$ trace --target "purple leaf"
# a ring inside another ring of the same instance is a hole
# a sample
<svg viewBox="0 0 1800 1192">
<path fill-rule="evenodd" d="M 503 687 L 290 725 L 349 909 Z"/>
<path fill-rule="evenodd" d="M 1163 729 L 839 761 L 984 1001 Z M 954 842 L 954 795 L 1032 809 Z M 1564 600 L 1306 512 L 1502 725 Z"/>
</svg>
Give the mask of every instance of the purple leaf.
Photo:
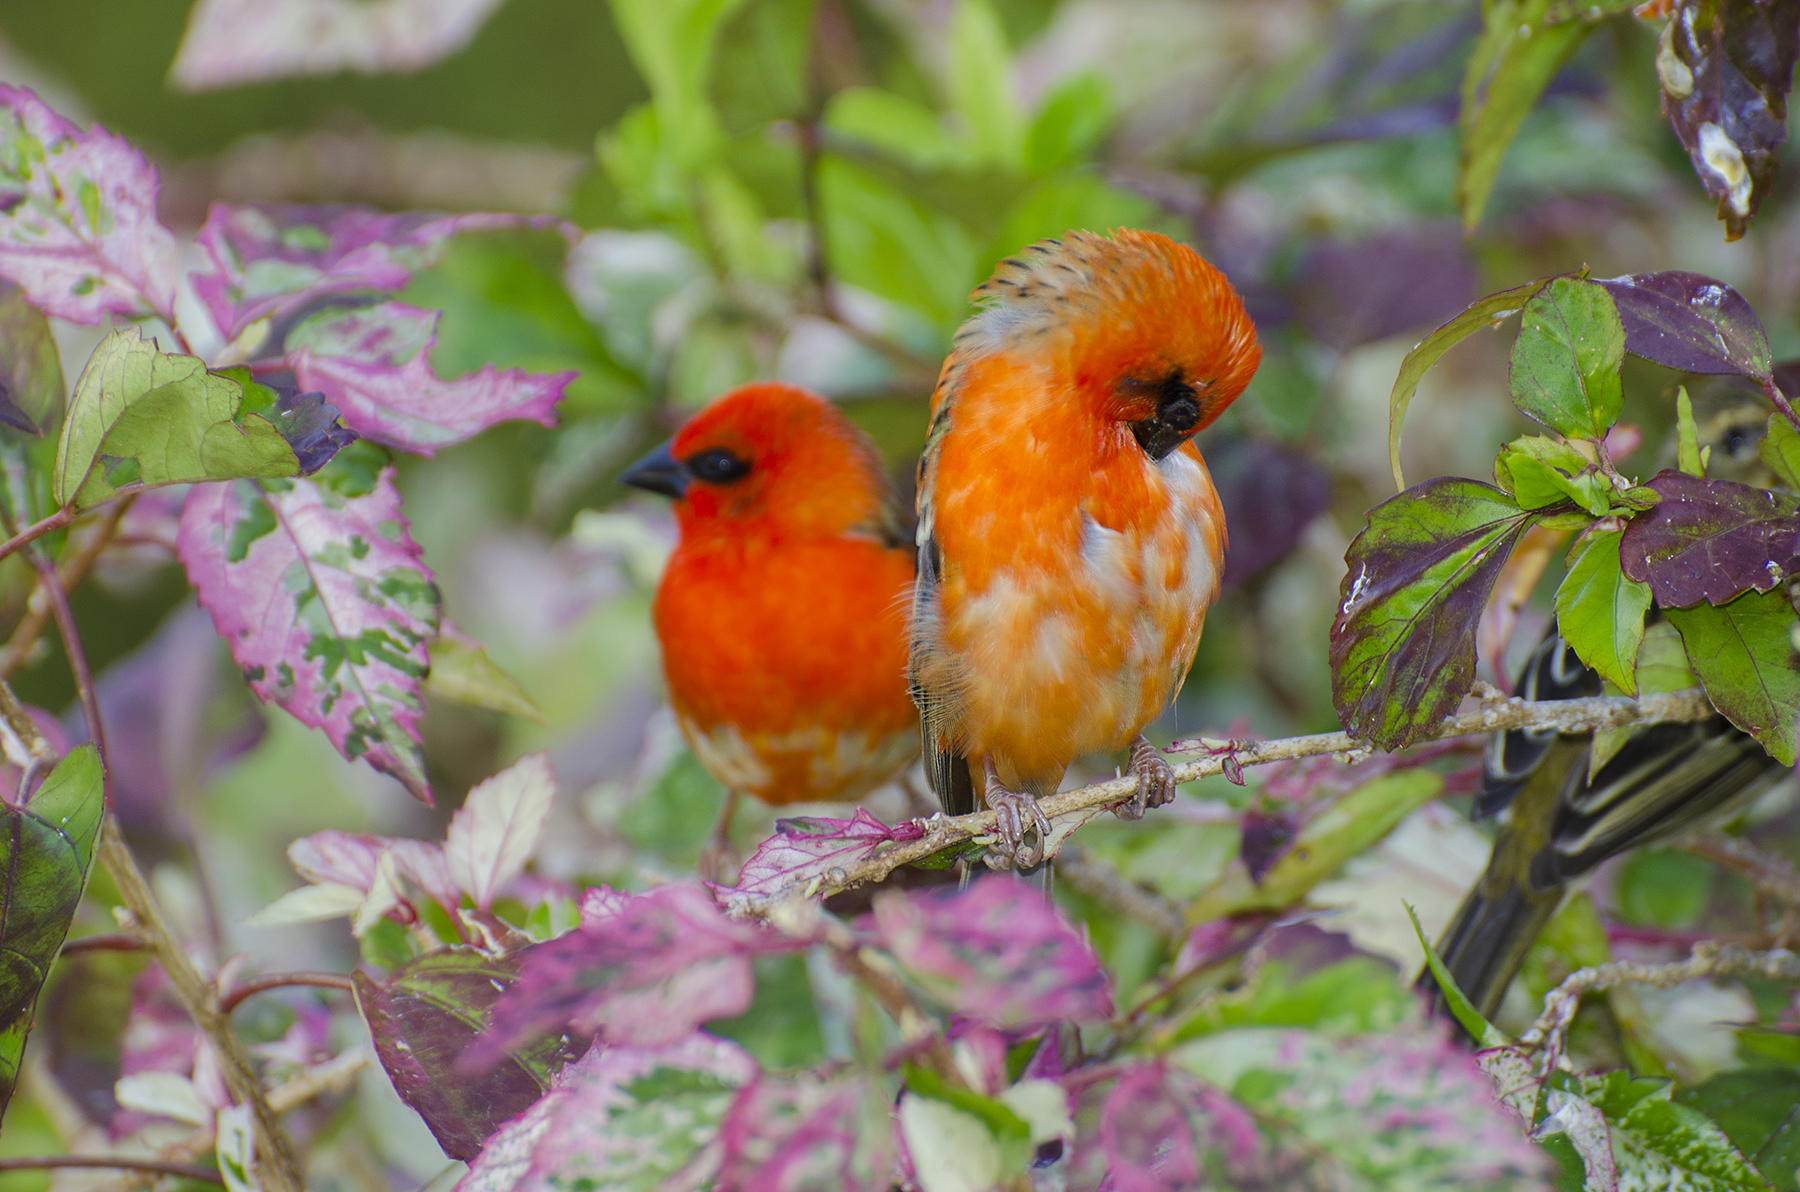
<svg viewBox="0 0 1800 1192">
<path fill-rule="evenodd" d="M 177 246 L 174 237 L 155 217 L 159 183 L 155 169 L 124 140 L 97 126 L 86 132 L 59 116 L 28 89 L 0 86 L 0 180 L 0 273 L 22 287 L 31 301 L 47 313 L 79 323 L 97 325 L 113 314 L 131 318 L 156 315 L 172 322 L 177 274 Z"/>
<path fill-rule="evenodd" d="M 204 1037 L 182 1004 L 172 982 L 158 963 L 147 966 L 131 984 L 128 1016 L 120 1045 L 117 1077 L 161 1072 L 186 1078 L 193 1073 L 196 1052 Z M 105 1100 L 116 1109 L 108 1123 L 109 1133 L 116 1140 L 136 1132 L 149 1119 L 140 1111 L 117 1108 L 110 1087 Z"/>
<path fill-rule="evenodd" d="M 551 1090 L 524 1114 L 501 1127 L 486 1143 L 455 1192 L 564 1192 L 578 1188 L 630 1188 L 674 1192 L 697 1192 L 712 1185 L 724 1151 L 719 1129 L 743 1087 L 758 1075 L 754 1059 L 732 1043 L 695 1032 L 661 1048 L 596 1045 L 576 1063 L 564 1069 Z"/>
<path fill-rule="evenodd" d="M 353 974 L 358 1005 L 367 1023 L 380 1061 L 402 1100 L 417 1111 L 450 1157 L 473 1160 L 483 1142 L 501 1123 L 530 1109 L 563 1065 L 576 1058 L 577 1050 L 563 1037 L 548 1038 L 523 1051 L 509 1052 L 502 1062 L 478 1078 L 457 1071 L 459 1055 L 478 1034 L 494 1001 L 514 983 L 519 957 L 494 958 L 473 950 L 457 948 L 430 954 L 397 968 L 385 981 L 377 982 L 360 970 Z"/>
<path fill-rule="evenodd" d="M 885 844 L 916 839 L 923 834 L 923 825 L 910 821 L 890 828 L 859 806 L 850 820 L 801 816 L 776 820 L 774 834 L 762 842 L 743 867 L 732 894 L 772 894 L 782 889 L 801 889 L 815 879 L 832 880 L 832 871 L 874 856 Z"/>
<path fill-rule="evenodd" d="M 1796 556 L 1796 538 L 1800 533 L 1800 499 L 1725 480 L 1708 480 L 1665 469 L 1647 483 L 1663 497 L 1659 504 L 1629 521 L 1620 543 L 1620 562 L 1626 577 L 1649 584 L 1657 605 L 1666 609 L 1691 606 L 1703 600 L 1721 606 L 1748 590 L 1769 591 L 1800 564 Z"/>
<path fill-rule="evenodd" d="M 883 1092 L 855 1074 L 824 1079 L 804 1073 L 792 1078 L 762 1077 L 741 1092 L 723 1123 L 724 1157 L 714 1190 L 722 1192 L 886 1192 L 893 1180 L 893 1128 Z"/>
<path fill-rule="evenodd" d="M 1295 280 L 1295 311 L 1301 323 L 1321 342 L 1341 353 L 1415 328 L 1435 326 L 1463 310 L 1474 299 L 1478 274 L 1461 230 L 1454 222 L 1387 230 L 1355 243 L 1320 239 L 1306 253 Z"/>
<path fill-rule="evenodd" d="M 1252 808 L 1244 813 L 1241 823 L 1240 856 L 1253 883 L 1260 885 L 1262 877 L 1286 851 L 1298 834 L 1299 828 L 1298 817 L 1290 810 L 1285 808 L 1267 811 Z"/>
<path fill-rule="evenodd" d="M 318 392 L 300 393 L 292 391 L 280 391 L 278 386 L 278 398 L 267 416 L 294 453 L 302 475 L 312 475 L 329 463 L 340 450 L 356 440 L 357 433 L 337 424 L 342 413 Z"/>
<path fill-rule="evenodd" d="M 1159 1063 L 1132 1067 L 1115 1085 L 1104 1102 L 1100 1123 L 1100 1141 L 1105 1153 L 1111 1187 L 1117 1192 L 1175 1192 L 1197 1186 L 1201 1172 L 1195 1142 L 1185 1113 L 1177 1105 L 1165 1071 Z"/>
<path fill-rule="evenodd" d="M 228 763 L 257 745 L 267 728 L 264 717 L 233 676 L 208 617 L 189 604 L 172 613 L 147 644 L 111 665 L 97 678 L 96 691 L 108 740 L 113 808 L 134 829 L 161 834 L 175 832 L 173 792 L 197 790 Z M 71 713 L 68 740 L 87 741 L 86 723 L 78 710 Z"/>
<path fill-rule="evenodd" d="M 186 91 L 202 91 L 291 76 L 320 75 L 349 70 L 367 74 L 416 71 L 466 47 L 501 0 L 286 0 L 201 0 L 189 15 L 187 29 L 170 72 L 171 80 Z"/>
<path fill-rule="evenodd" d="M 1307 527 L 1327 506 L 1332 488 L 1329 476 L 1300 452 L 1261 440 L 1231 440 L 1210 445 L 1206 457 L 1226 518 L 1229 544 L 1221 583 L 1228 587 L 1242 584 L 1288 554 L 1299 541 Z"/>
<path fill-rule="evenodd" d="M 1691 272 L 1670 271 L 1632 275 L 1595 282 L 1612 295 L 1625 333 L 1625 349 L 1629 353 L 1679 371 L 1706 374 L 1734 374 L 1760 378 L 1770 373 L 1772 355 L 1758 317 L 1739 292 L 1709 277 Z"/>
<path fill-rule="evenodd" d="M 1033 885 L 999 876 L 979 880 L 963 891 L 885 892 L 876 897 L 873 911 L 878 939 L 914 980 L 955 1012 L 977 1021 L 1009 1029 L 1059 1021 L 1107 1019 L 1114 1011 L 1109 979 L 1089 944 Z"/>
<path fill-rule="evenodd" d="M 669 885 L 630 899 L 613 913 L 586 916 L 578 929 L 527 949 L 517 985 L 496 1004 L 488 1030 L 465 1054 L 466 1071 L 481 1071 L 527 1040 L 570 1029 L 603 1042 L 653 1047 L 681 1038 L 706 1021 L 737 1016 L 749 1007 L 754 991 L 751 957 L 804 945 L 760 926 L 727 918 L 706 888 L 695 883 Z"/>
<path fill-rule="evenodd" d="M 1772 184 L 1779 148 L 1786 139 L 1786 98 L 1791 87 L 1800 32 L 1800 14 L 1792 5 L 1754 0 L 1725 0 L 1721 3 L 1680 0 L 1673 4 L 1656 61 L 1663 110 L 1707 192 L 1719 201 L 1719 217 L 1727 222 L 1727 240 L 1738 240 Z"/>
<path fill-rule="evenodd" d="M 258 698 L 276 703 L 310 726 L 322 728 L 347 759 L 360 758 L 401 781 L 420 800 L 431 803 L 418 732 L 419 682 L 428 668 L 427 648 L 441 617 L 438 590 L 407 530 L 390 466 L 366 495 L 347 496 L 311 479 L 195 485 L 183 510 L 179 554 L 191 581 Z"/>
<path fill-rule="evenodd" d="M 1173 971 L 1179 973 L 1200 971 L 1241 955 L 1260 938 L 1275 916 L 1268 911 L 1205 921 L 1191 928 L 1177 956 Z"/>
<path fill-rule="evenodd" d="M 499 421 L 521 419 L 554 426 L 563 390 L 578 373 L 531 374 L 519 369 L 497 370 L 492 364 L 453 380 L 439 380 L 429 363 L 441 312 L 391 302 L 372 307 L 335 311 L 309 319 L 288 338 L 291 349 L 282 362 L 292 370 L 300 389 L 319 389 L 337 406 L 346 425 L 364 437 L 399 449 L 430 455 L 437 449 L 465 440 Z"/>
<path fill-rule="evenodd" d="M 406 286 L 415 272 L 437 263 L 449 238 L 465 232 L 551 225 L 553 221 L 502 214 L 441 215 L 417 212 L 392 215 L 345 205 L 270 204 L 241 206 L 214 204 L 196 240 L 209 259 L 209 269 L 193 276 L 193 287 L 227 341 L 233 341 L 259 318 L 280 322 L 335 296 L 398 291 Z M 248 345 L 252 354 L 260 343 Z"/>
</svg>

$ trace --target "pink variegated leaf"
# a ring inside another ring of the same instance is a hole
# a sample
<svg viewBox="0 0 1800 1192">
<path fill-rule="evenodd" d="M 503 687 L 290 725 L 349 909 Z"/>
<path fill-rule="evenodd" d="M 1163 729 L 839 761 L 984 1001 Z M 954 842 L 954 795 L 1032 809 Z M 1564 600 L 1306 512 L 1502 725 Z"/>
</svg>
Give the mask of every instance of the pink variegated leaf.
<svg viewBox="0 0 1800 1192">
<path fill-rule="evenodd" d="M 322 728 L 347 759 L 361 758 L 398 779 L 420 800 L 431 803 L 418 733 L 419 683 L 428 668 L 427 646 L 439 627 L 440 599 L 433 577 L 408 533 L 391 467 L 382 471 L 370 492 L 351 496 L 311 479 L 195 485 L 183 510 L 179 555 L 191 581 L 258 698 L 277 704 L 310 726 Z"/>
<path fill-rule="evenodd" d="M 882 892 L 875 897 L 873 908 L 878 938 L 911 977 L 951 1010 L 982 1023 L 1009 1028 L 1045 1024 L 1060 1020 L 1092 1020 L 1110 1017 L 1114 1009 L 1109 979 L 1089 944 L 1032 884 L 997 875 L 977 881 L 964 891 Z"/>
<path fill-rule="evenodd" d="M 893 1131 L 887 1093 L 854 1073 L 825 1078 L 804 1072 L 791 1078 L 764 1076 L 740 1092 L 722 1126 L 724 1155 L 714 1192 L 885 1192 L 893 1183 Z"/>
<path fill-rule="evenodd" d="M 1160 1063 L 1133 1066 L 1118 1080 L 1103 1104 L 1100 1122 L 1100 1140 L 1113 1192 L 1172 1192 L 1197 1186 L 1201 1170 L 1196 1144 L 1185 1108 L 1177 1103 L 1177 1094 L 1169 1087 L 1168 1074 Z"/>
<path fill-rule="evenodd" d="M 503 214 L 473 213 L 453 216 L 418 212 L 391 214 L 351 206 L 286 204 L 242 205 L 214 204 L 196 241 L 208 258 L 209 268 L 193 276 L 194 289 L 227 341 L 235 341 L 258 320 L 280 321 L 333 296 L 399 291 L 416 272 L 440 260 L 447 240 L 459 233 L 510 228 L 552 226 L 554 221 Z M 257 359 L 264 335 L 240 347 L 239 361 Z"/>
<path fill-rule="evenodd" d="M 309 318 L 288 335 L 284 365 L 292 370 L 300 389 L 321 391 L 340 412 L 345 425 L 364 437 L 403 450 L 425 454 L 466 439 L 502 420 L 529 420 L 554 426 L 556 405 L 577 373 L 534 374 L 518 369 L 498 370 L 491 364 L 452 380 L 439 379 L 429 365 L 440 312 L 389 301 L 373 307 L 331 310 Z"/>
<path fill-rule="evenodd" d="M 473 787 L 449 825 L 443 854 L 453 881 L 484 911 L 490 908 L 499 891 L 520 874 L 535 847 L 556 794 L 556 782 L 545 754 L 529 754 L 512 766 Z"/>
<path fill-rule="evenodd" d="M 60 116 L 28 89 L 0 85 L 0 274 L 22 287 L 30 301 L 52 315 L 85 324 L 100 324 L 110 315 L 137 317 L 155 315 L 172 321 L 177 275 L 177 242 L 155 216 L 159 185 L 155 169 L 123 139 L 97 126 L 85 132 Z"/>
<path fill-rule="evenodd" d="M 757 954 L 792 949 L 800 944 L 764 927 L 727 918 L 706 888 L 694 882 L 665 886 L 630 900 L 610 915 L 585 919 L 579 928 L 528 949 L 516 985 L 495 1004 L 487 1030 L 464 1055 L 465 1068 L 481 1072 L 509 1049 L 539 1036 L 568 1029 L 612 1043 L 654 1046 L 678 1039 L 707 1021 L 736 1016 L 748 1008 L 754 991 L 750 959 Z"/>
<path fill-rule="evenodd" d="M 757 1063 L 736 1044 L 695 1032 L 659 1048 L 595 1045 L 585 1056 L 562 1071 L 552 1088 L 535 1105 L 490 1136 L 455 1192 L 565 1192 L 573 1188 L 638 1188 L 669 1192 L 695 1192 L 712 1186 L 724 1151 L 720 1128 L 740 1093 L 757 1075 Z"/>
<path fill-rule="evenodd" d="M 202 91 L 291 76 L 319 75 L 347 71 L 368 73 L 416 71 L 466 47 L 501 0 L 202 0 L 194 6 L 170 78 L 186 91 Z"/>
<path fill-rule="evenodd" d="M 917 839 L 924 831 L 922 824 L 912 821 L 890 827 L 859 806 L 851 819 L 800 817 L 777 819 L 774 834 L 763 841 L 742 868 L 732 895 L 772 894 L 785 889 L 802 889 L 814 878 L 827 879 L 833 869 L 867 859 L 887 844 Z"/>
<path fill-rule="evenodd" d="M 287 851 L 290 862 L 300 875 L 313 883 L 351 886 L 367 894 L 374 885 L 381 854 L 392 852 L 397 873 L 410 881 L 447 909 L 458 904 L 460 891 L 447 866 L 443 850 L 438 846 L 421 840 L 328 830 L 292 841 Z"/>
</svg>

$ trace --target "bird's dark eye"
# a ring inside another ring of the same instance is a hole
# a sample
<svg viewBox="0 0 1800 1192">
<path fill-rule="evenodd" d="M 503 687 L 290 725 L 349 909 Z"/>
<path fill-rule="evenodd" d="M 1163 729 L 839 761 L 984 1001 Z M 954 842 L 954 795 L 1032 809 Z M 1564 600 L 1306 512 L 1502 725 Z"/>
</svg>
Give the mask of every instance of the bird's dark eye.
<svg viewBox="0 0 1800 1192">
<path fill-rule="evenodd" d="M 1746 438 L 1742 430 L 1734 429 L 1726 434 L 1722 442 L 1722 448 L 1726 454 L 1735 456 L 1746 443 Z"/>
<path fill-rule="evenodd" d="M 1152 460 L 1160 460 L 1178 448 L 1196 429 L 1202 419 L 1202 400 L 1200 391 L 1177 371 L 1153 380 L 1129 379 L 1120 386 L 1127 392 L 1155 396 L 1156 408 L 1153 414 L 1129 424 L 1139 445 Z"/>
<path fill-rule="evenodd" d="M 700 481 L 717 484 L 728 484 L 744 478 L 751 471 L 751 462 L 724 448 L 712 448 L 687 459 L 686 465 L 690 473 Z"/>
</svg>

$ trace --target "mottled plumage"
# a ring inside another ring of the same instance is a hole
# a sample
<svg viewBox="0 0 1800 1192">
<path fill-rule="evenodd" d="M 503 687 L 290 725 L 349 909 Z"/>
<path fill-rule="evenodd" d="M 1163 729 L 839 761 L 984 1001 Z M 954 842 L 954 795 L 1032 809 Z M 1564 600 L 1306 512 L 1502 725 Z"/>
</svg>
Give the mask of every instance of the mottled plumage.
<svg viewBox="0 0 1800 1192">
<path fill-rule="evenodd" d="M 973 810 L 976 789 L 1002 810 L 1002 840 L 1035 807 L 1010 796 L 1051 794 L 1071 761 L 1087 752 L 1124 750 L 1171 703 L 1192 661 L 1206 610 L 1216 596 L 1226 536 L 1223 516 L 1206 467 L 1190 439 L 1243 390 L 1261 358 L 1254 328 L 1227 280 L 1192 251 L 1160 235 L 1124 230 L 1109 238 L 1081 231 L 1037 244 L 1003 263 L 974 296 L 981 308 L 959 331 L 934 393 L 930 431 L 919 474 L 919 565 L 910 666 L 934 787 L 950 812 Z M 1160 757 L 1141 749 L 1132 756 L 1152 805 L 1172 795 Z"/>
</svg>

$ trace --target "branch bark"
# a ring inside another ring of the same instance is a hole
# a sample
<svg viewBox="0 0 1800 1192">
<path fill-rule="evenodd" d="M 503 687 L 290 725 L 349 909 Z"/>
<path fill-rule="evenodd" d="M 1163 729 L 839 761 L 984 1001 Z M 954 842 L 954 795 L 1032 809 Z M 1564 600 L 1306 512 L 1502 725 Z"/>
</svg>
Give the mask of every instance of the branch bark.
<svg viewBox="0 0 1800 1192">
<path fill-rule="evenodd" d="M 1488 700 L 1477 709 L 1447 718 L 1428 739 L 1439 740 L 1518 728 L 1538 728 L 1577 732 L 1670 722 L 1694 722 L 1716 714 L 1700 688 L 1675 693 L 1647 695 L 1638 699 L 1601 697 L 1561 701 Z M 956 817 L 934 816 L 925 822 L 922 837 L 895 845 L 864 860 L 837 867 L 827 878 L 812 876 L 767 894 L 724 891 L 727 907 L 735 914 L 765 918 L 776 905 L 797 897 L 819 898 L 880 881 L 897 868 L 971 840 L 993 837 L 997 818 L 991 810 Z M 1201 738 L 1174 743 L 1167 752 L 1205 752 L 1207 756 L 1173 765 L 1175 782 L 1184 783 L 1247 766 L 1325 755 L 1339 755 L 1346 762 L 1362 761 L 1374 752 L 1369 743 L 1342 732 L 1263 741 L 1218 741 Z M 1137 778 L 1127 776 L 1052 795 L 1038 802 L 1052 827 L 1043 855 L 1054 858 L 1080 826 L 1136 793 Z"/>
</svg>

